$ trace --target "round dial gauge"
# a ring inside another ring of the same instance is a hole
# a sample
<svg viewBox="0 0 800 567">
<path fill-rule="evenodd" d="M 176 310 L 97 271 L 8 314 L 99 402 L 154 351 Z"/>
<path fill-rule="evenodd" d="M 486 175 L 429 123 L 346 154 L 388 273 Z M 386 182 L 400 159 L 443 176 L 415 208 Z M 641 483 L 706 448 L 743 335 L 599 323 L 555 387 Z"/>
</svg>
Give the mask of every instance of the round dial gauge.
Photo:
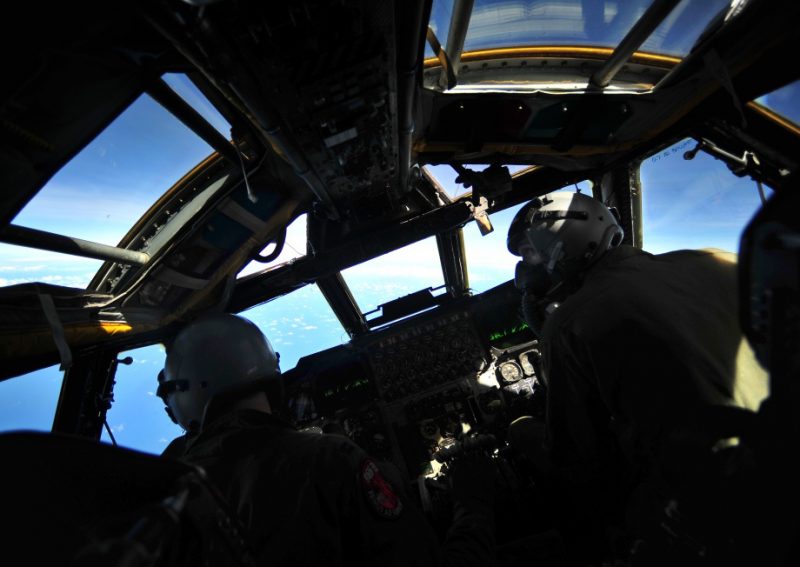
<svg viewBox="0 0 800 567">
<path fill-rule="evenodd" d="M 524 376 L 521 367 L 515 362 L 507 361 L 500 364 L 498 371 L 499 377 L 505 382 L 515 382 L 519 380 Z"/>
</svg>

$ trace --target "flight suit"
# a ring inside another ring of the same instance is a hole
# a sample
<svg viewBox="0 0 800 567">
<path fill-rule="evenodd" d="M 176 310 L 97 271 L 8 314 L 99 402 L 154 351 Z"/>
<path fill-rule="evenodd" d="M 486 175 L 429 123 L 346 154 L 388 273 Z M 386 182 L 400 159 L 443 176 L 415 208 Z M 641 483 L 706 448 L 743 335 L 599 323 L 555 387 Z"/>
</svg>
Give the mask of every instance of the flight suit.
<svg viewBox="0 0 800 567">
<path fill-rule="evenodd" d="M 664 503 L 676 495 L 698 494 L 696 478 L 708 475 L 712 446 L 721 436 L 720 409 L 741 408 L 756 410 L 767 393 L 768 380 L 739 328 L 737 277 L 735 255 L 715 250 L 684 250 L 654 255 L 627 245 L 610 250 L 588 270 L 581 285 L 546 319 L 542 331 L 542 378 L 547 390 L 544 453 L 535 452 L 537 433 L 529 421 L 512 425 L 515 441 L 548 477 L 552 492 L 564 500 L 555 509 L 556 521 L 567 538 L 576 563 L 594 561 L 662 528 Z"/>
<path fill-rule="evenodd" d="M 682 250 L 656 256 L 627 245 L 611 250 L 588 270 L 581 288 L 571 296 L 547 319 L 543 329 L 544 381 L 548 389 L 547 434 L 552 458 L 579 476 L 604 467 L 617 451 L 628 462 L 627 470 L 650 466 L 660 458 L 665 444 L 676 431 L 690 431 L 701 436 L 709 406 L 735 406 L 755 410 L 766 396 L 768 380 L 740 331 L 735 255 L 716 250 Z"/>
<path fill-rule="evenodd" d="M 441 547 L 426 518 L 408 499 L 387 482 L 380 469 L 358 446 L 342 436 L 300 432 L 276 417 L 253 410 L 238 410 L 216 417 L 195 437 L 187 441 L 182 458 L 204 468 L 240 517 L 258 560 L 266 565 L 485 565 L 491 562 L 492 526 L 480 521 L 487 516 L 462 513 L 452 528 L 445 546 Z"/>
</svg>

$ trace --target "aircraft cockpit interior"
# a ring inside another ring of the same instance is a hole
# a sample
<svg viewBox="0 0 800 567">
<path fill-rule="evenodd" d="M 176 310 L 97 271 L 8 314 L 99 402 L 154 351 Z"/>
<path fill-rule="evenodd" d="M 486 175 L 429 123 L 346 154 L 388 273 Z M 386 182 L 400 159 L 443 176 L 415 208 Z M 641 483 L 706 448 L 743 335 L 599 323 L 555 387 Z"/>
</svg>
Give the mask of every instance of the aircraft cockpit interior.
<svg viewBox="0 0 800 567">
<path fill-rule="evenodd" d="M 797 490 L 789 455 L 796 446 L 798 395 L 798 173 L 800 150 L 800 70 L 795 39 L 800 3 L 757 0 L 303 0 L 281 3 L 240 0 L 141 0 L 17 6 L 2 26 L 3 94 L 0 106 L 0 442 L 6 462 L 0 480 L 12 529 L 2 531 L 7 564 L 53 561 L 79 565 L 255 564 L 234 511 L 200 468 L 160 454 L 185 431 L 168 416 L 157 390 L 172 342 L 184 326 L 211 313 L 236 313 L 257 324 L 279 356 L 282 404 L 273 411 L 306 435 L 345 435 L 391 474 L 443 541 L 453 518 L 451 474 L 459 460 L 480 453 L 495 466 L 493 550 L 498 565 L 601 565 L 560 531 L 567 500 L 531 460 L 549 434 L 548 349 L 544 323 L 570 301 L 566 294 L 541 303 L 535 316 L 524 310 L 509 229 L 530 201 L 575 193 L 602 202 L 622 230 L 617 244 L 658 254 L 688 249 L 717 249 L 738 255 L 735 331 L 746 338 L 766 377 L 758 404 L 727 422 L 718 455 L 735 455 L 703 482 L 739 495 L 730 512 L 721 489 L 698 500 L 662 494 L 652 536 L 603 559 L 623 565 L 790 565 L 798 556 Z M 541 436 L 535 447 L 520 450 L 519 423 Z"/>
</svg>

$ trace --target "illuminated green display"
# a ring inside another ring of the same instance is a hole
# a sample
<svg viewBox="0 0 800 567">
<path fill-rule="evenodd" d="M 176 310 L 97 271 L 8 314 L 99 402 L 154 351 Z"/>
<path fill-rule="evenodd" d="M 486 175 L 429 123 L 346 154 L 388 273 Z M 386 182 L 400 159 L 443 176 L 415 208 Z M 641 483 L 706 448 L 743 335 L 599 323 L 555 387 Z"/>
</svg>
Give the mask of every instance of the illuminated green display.
<svg viewBox="0 0 800 567">
<path fill-rule="evenodd" d="M 491 333 L 489 336 L 489 341 L 493 343 L 502 339 L 512 336 L 525 330 L 529 328 L 526 322 L 522 322 L 515 326 Z"/>
<path fill-rule="evenodd" d="M 365 378 L 361 378 L 342 384 L 338 384 L 331 388 L 326 389 L 322 394 L 324 398 L 328 398 L 340 393 L 357 389 L 368 384 L 370 382 Z"/>
</svg>

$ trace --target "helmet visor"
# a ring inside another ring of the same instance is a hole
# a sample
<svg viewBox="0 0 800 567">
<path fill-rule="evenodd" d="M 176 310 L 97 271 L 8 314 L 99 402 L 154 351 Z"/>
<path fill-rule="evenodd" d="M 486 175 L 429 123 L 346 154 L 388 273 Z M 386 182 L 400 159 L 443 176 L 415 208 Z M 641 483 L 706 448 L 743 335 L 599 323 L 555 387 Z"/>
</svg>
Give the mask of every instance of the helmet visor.
<svg viewBox="0 0 800 567">
<path fill-rule="evenodd" d="M 519 247 L 519 254 L 522 258 L 522 262 L 531 267 L 542 266 L 548 273 L 552 273 L 557 263 L 563 255 L 563 243 L 557 235 L 547 231 L 537 229 L 532 227 L 523 232 L 524 238 Z"/>
</svg>

